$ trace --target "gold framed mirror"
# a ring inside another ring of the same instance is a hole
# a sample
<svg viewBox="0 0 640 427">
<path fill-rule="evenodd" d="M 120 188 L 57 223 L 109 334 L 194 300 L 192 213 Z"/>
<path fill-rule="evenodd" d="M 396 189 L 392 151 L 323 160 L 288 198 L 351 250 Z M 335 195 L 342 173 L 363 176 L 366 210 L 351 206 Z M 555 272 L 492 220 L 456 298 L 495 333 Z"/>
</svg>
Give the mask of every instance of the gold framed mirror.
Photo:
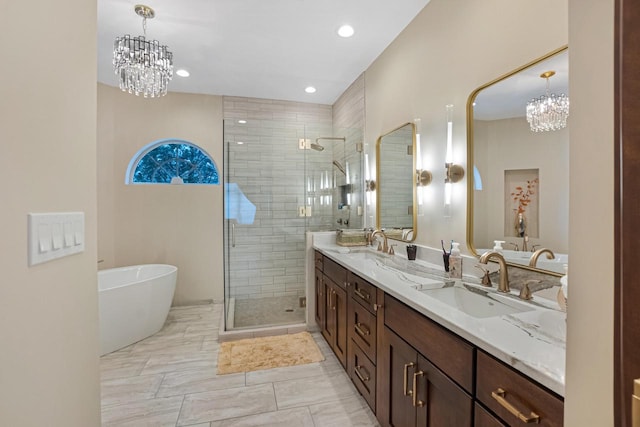
<svg viewBox="0 0 640 427">
<path fill-rule="evenodd" d="M 377 138 L 376 149 L 376 228 L 385 230 L 387 238 L 409 242 L 415 240 L 417 236 L 417 205 L 415 172 L 416 168 L 416 128 L 414 123 L 407 122 Z"/>
<path fill-rule="evenodd" d="M 496 242 L 502 242 L 503 254 L 509 265 L 560 276 L 564 274 L 564 264 L 568 264 L 569 155 L 569 125 L 562 127 L 568 113 L 568 96 L 564 100 L 566 109 L 547 123 L 541 123 L 533 102 L 544 95 L 548 101 L 554 93 L 554 103 L 564 94 L 568 95 L 568 47 L 564 46 L 479 87 L 470 94 L 467 104 L 468 201 L 467 224 L 467 242 L 469 250 L 476 256 L 497 246 Z M 536 251 L 544 248 L 551 249 L 554 259 L 547 259 L 547 253 L 534 255 Z"/>
</svg>

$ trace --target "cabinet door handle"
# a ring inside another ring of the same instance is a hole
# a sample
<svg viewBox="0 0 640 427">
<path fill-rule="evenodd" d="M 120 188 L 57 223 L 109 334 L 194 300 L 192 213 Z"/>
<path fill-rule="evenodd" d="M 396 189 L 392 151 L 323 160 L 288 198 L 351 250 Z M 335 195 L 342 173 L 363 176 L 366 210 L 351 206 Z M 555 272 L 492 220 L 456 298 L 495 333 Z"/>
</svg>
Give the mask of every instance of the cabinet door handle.
<svg viewBox="0 0 640 427">
<path fill-rule="evenodd" d="M 354 327 L 356 332 L 363 337 L 370 335 L 370 330 L 363 325 L 363 324 L 359 322 L 354 325 Z"/>
<path fill-rule="evenodd" d="M 404 397 L 405 396 L 410 396 L 412 393 L 412 391 L 407 389 L 408 377 L 408 369 L 411 367 L 415 366 L 415 363 L 411 362 L 409 363 L 404 365 L 403 386 Z"/>
<path fill-rule="evenodd" d="M 368 372 L 361 366 L 360 365 L 356 365 L 354 371 L 355 373 L 362 382 L 366 382 L 370 380 L 370 376 Z M 365 372 L 365 375 L 363 376 L 360 371 L 362 368 Z"/>
<path fill-rule="evenodd" d="M 417 399 L 417 378 L 425 375 L 423 371 L 418 371 L 413 374 L 413 378 L 412 397 L 412 403 L 414 407 L 420 407 L 424 406 L 425 402 L 422 401 Z"/>
<path fill-rule="evenodd" d="M 506 396 L 507 392 L 501 388 L 499 388 L 491 393 L 492 397 L 503 407 L 513 415 L 517 417 L 520 420 L 525 423 L 532 423 L 539 424 L 541 418 L 531 410 L 529 416 L 525 415 L 514 406 L 506 400 Z"/>
<path fill-rule="evenodd" d="M 355 294 L 363 300 L 368 302 L 370 299 L 370 295 L 366 293 L 364 293 L 359 289 L 355 288 L 354 290 L 354 294 Z"/>
<path fill-rule="evenodd" d="M 335 298 L 336 292 L 335 290 L 332 290 L 332 295 L 334 296 L 333 300 L 333 304 L 332 308 L 335 312 L 336 308 L 336 298 L 337 300 L 336 296 Z"/>
<path fill-rule="evenodd" d="M 377 312 L 380 308 L 384 307 L 380 304 L 373 304 L 374 311 L 376 311 Z"/>
</svg>

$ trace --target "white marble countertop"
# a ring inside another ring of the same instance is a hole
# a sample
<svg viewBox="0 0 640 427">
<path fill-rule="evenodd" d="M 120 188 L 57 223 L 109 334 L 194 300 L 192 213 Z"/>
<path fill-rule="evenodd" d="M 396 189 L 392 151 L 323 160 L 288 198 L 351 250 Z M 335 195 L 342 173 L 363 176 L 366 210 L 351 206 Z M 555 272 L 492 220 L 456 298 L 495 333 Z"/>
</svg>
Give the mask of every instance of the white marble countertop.
<svg viewBox="0 0 640 427">
<path fill-rule="evenodd" d="M 490 354 L 558 394 L 564 396 L 566 339 L 566 313 L 555 309 L 548 299 L 533 299 L 538 303 L 530 303 L 519 300 L 517 294 L 506 296 L 495 293 L 495 286 L 489 290 L 492 297 L 506 299 L 508 304 L 528 310 L 516 313 L 483 318 L 470 315 L 416 289 L 416 285 L 433 286 L 434 280 L 442 283 L 445 277 L 442 267 L 422 260 L 409 261 L 402 255 L 389 256 L 361 247 L 349 249 L 337 245 L 327 235 L 314 237 L 313 247 L 341 265 L 367 280 L 389 294 Z M 464 282 L 459 281 L 456 286 L 466 285 L 483 292 L 488 289 L 477 285 L 477 279 L 464 277 Z"/>
</svg>

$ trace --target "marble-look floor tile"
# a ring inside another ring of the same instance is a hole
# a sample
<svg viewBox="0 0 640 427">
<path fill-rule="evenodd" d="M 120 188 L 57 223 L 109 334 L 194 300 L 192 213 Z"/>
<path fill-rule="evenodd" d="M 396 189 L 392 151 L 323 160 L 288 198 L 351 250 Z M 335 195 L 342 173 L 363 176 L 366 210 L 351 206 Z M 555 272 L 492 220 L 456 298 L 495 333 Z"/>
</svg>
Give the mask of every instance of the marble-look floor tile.
<svg viewBox="0 0 640 427">
<path fill-rule="evenodd" d="M 216 421 L 225 419 L 275 411 L 277 408 L 273 388 L 271 384 L 260 385 L 186 395 L 178 421 L 179 426 L 208 421 Z"/>
<path fill-rule="evenodd" d="M 101 382 L 101 400 L 103 406 L 118 404 L 129 403 L 142 400 L 146 400 L 154 398 L 163 380 L 164 375 L 160 374 L 158 375 L 146 375 L 127 378 L 122 378 L 104 381 Z"/>
<path fill-rule="evenodd" d="M 190 394 L 225 389 L 240 387 L 245 386 L 245 374 L 243 373 L 224 375 L 217 376 L 215 367 L 213 368 L 183 371 L 179 372 L 166 373 L 158 391 L 157 397 L 161 397 Z"/>
<path fill-rule="evenodd" d="M 201 348 L 202 351 L 215 351 L 217 352 L 220 348 L 220 342 L 216 339 L 204 339 Z"/>
<path fill-rule="evenodd" d="M 379 425 L 374 415 L 365 402 L 361 397 L 357 397 L 334 402 L 308 406 L 316 426 L 330 426 L 353 427 L 370 427 Z"/>
<path fill-rule="evenodd" d="M 148 339 L 137 343 L 132 351 L 131 355 L 140 354 L 151 354 L 155 355 L 166 354 L 187 354 L 199 351 L 202 346 L 203 337 L 194 337 L 190 338 L 176 337 L 172 336 L 171 338 L 159 337 L 152 337 Z"/>
<path fill-rule="evenodd" d="M 320 376 L 332 375 L 343 371 L 342 366 L 336 361 L 324 361 L 309 364 L 284 367 L 255 371 L 247 372 L 246 377 L 247 385 L 284 381 L 296 379 Z"/>
<path fill-rule="evenodd" d="M 339 400 L 345 398 L 352 397 L 357 391 L 344 371 L 330 376 L 317 376 L 273 383 L 277 402 L 279 408 L 289 408 Z"/>
<path fill-rule="evenodd" d="M 138 427 L 142 426 L 175 427 L 184 397 L 182 396 L 176 396 L 176 397 L 153 399 L 120 405 L 109 406 L 102 409 L 102 427 Z"/>
<path fill-rule="evenodd" d="M 103 356 L 100 360 L 100 376 L 102 381 L 119 378 L 129 377 L 139 375 L 142 371 L 149 359 L 149 355 L 143 355 L 131 356 L 127 354 L 116 357 L 107 358 Z"/>
<path fill-rule="evenodd" d="M 209 323 L 198 325 L 191 325 L 187 327 L 184 333 L 184 338 L 197 337 L 204 337 L 204 339 L 214 339 L 218 337 L 219 328 L 217 325 L 213 325 Z"/>
<path fill-rule="evenodd" d="M 244 417 L 212 422 L 210 427 L 281 427 L 285 426 L 306 427 L 315 427 L 314 423 L 308 408 L 298 408 L 266 413 Z M 319 423 L 317 426 L 321 426 Z"/>
<path fill-rule="evenodd" d="M 217 352 L 199 351 L 195 351 L 179 355 L 171 354 L 152 355 L 143 369 L 141 375 L 172 372 L 195 369 L 205 369 L 217 367 Z"/>
</svg>

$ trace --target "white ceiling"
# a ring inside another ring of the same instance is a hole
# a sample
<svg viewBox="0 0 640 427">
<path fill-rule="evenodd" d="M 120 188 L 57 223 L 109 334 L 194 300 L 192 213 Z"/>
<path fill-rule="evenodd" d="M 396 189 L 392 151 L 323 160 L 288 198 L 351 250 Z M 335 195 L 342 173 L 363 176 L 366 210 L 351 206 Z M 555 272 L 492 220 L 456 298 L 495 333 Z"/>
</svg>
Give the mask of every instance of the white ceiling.
<svg viewBox="0 0 640 427">
<path fill-rule="evenodd" d="M 168 46 L 174 55 L 174 69 L 186 68 L 192 75 L 186 78 L 175 76 L 169 86 L 169 91 L 263 98 L 327 104 L 332 104 L 427 4 L 429 0 L 150 0 L 145 3 L 156 11 L 156 17 L 147 22 L 147 39 L 155 39 Z M 142 35 L 142 20 L 134 13 L 135 0 L 98 0 L 98 81 L 113 86 L 118 86 L 111 62 L 114 38 L 128 33 L 133 36 Z M 335 32 L 345 22 L 355 27 L 355 35 L 347 39 L 339 37 Z M 311 85 L 317 88 L 316 94 L 306 94 L 304 88 Z"/>
<path fill-rule="evenodd" d="M 498 82 L 480 91 L 475 99 L 474 114 L 474 120 L 493 120 L 520 117 L 525 116 L 527 102 L 546 93 L 546 80 L 539 77 L 543 72 L 552 70 L 557 73 L 549 79 L 550 92 L 559 95 L 563 93 L 569 97 L 568 75 L 569 71 L 568 51 L 565 50 L 514 75 Z"/>
</svg>

